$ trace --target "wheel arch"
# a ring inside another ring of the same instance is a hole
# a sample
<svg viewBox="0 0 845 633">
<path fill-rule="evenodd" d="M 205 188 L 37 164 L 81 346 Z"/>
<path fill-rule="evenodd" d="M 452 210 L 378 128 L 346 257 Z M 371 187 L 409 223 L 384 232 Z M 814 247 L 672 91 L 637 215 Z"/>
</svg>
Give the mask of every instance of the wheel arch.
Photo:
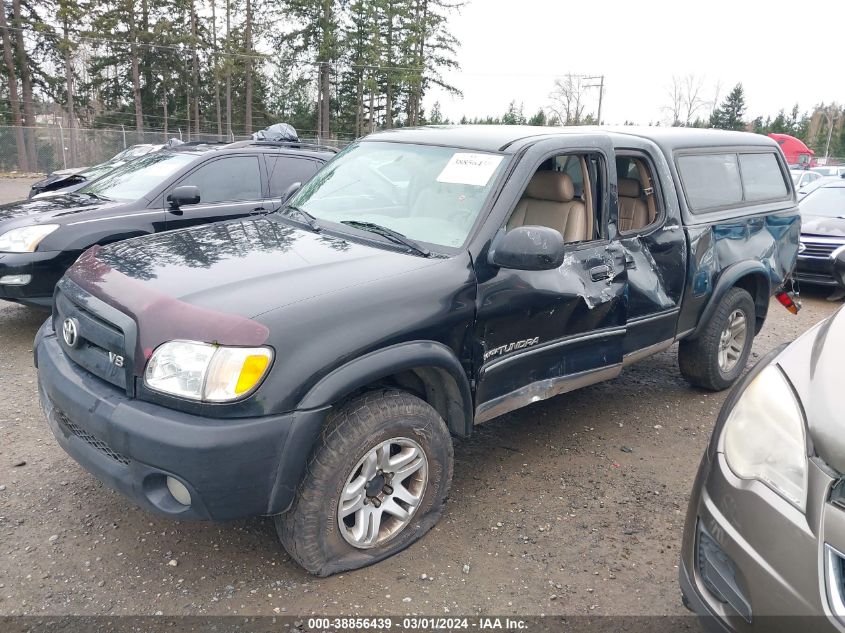
<svg viewBox="0 0 845 633">
<path fill-rule="evenodd" d="M 714 313 L 723 297 L 734 287 L 739 287 L 749 292 L 755 305 L 755 336 L 762 328 L 767 315 L 771 293 L 771 279 L 764 265 L 758 261 L 742 261 L 734 264 L 726 268 L 719 276 L 712 294 L 703 311 L 696 327 L 686 338 L 694 339 L 699 336 Z"/>
<path fill-rule="evenodd" d="M 434 407 L 445 421 L 451 433 L 461 436 L 468 436 L 472 429 L 472 394 L 467 376 L 460 362 L 452 350 L 443 344 L 433 341 L 413 341 L 387 347 L 356 358 L 329 373 L 310 389 L 297 406 L 298 409 L 315 409 L 335 405 L 363 391 L 382 386 L 396 386 L 416 395 Z"/>
</svg>

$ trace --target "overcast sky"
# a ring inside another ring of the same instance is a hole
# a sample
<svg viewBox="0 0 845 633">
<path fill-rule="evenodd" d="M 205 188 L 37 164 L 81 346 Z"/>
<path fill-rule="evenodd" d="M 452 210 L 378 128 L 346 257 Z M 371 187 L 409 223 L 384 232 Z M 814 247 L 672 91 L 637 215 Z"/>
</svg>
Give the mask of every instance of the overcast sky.
<svg viewBox="0 0 845 633">
<path fill-rule="evenodd" d="M 526 117 L 549 104 L 555 78 L 570 73 L 606 76 L 602 119 L 608 124 L 622 124 L 626 119 L 641 124 L 666 120 L 673 74 L 679 77 L 692 73 L 704 78 L 703 97 L 712 100 L 720 83 L 719 100 L 740 80 L 745 88 L 748 120 L 760 115 L 775 115 L 780 108 L 790 109 L 796 101 L 804 111 L 821 102 L 845 102 L 845 1 L 791 2 L 752 0 L 709 0 L 702 2 L 651 0 L 597 0 L 576 2 L 563 0 L 473 0 L 450 20 L 450 29 L 462 44 L 458 56 L 462 70 L 446 75 L 464 94 L 455 98 L 435 89 L 426 98 L 427 109 L 439 99 L 444 115 L 456 121 L 462 116 L 500 116 L 513 98 L 524 103 Z M 596 109 L 599 91 L 595 88 L 588 111 Z"/>
</svg>

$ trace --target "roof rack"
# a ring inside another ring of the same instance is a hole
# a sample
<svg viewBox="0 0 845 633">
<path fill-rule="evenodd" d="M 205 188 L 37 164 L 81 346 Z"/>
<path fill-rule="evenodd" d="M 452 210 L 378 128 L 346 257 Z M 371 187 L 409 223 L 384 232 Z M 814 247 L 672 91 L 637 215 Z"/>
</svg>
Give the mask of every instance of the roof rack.
<svg viewBox="0 0 845 633">
<path fill-rule="evenodd" d="M 204 146 L 224 146 L 231 143 L 228 141 L 188 141 L 172 147 L 168 148 L 175 151 L 184 150 L 189 150 Z"/>
<path fill-rule="evenodd" d="M 338 147 L 318 143 L 314 143 L 299 141 L 279 141 L 257 140 L 246 140 L 230 143 L 227 147 L 236 148 L 253 146 L 272 147 L 285 147 L 303 149 L 310 149 L 322 151 L 336 152 L 340 151 Z"/>
</svg>

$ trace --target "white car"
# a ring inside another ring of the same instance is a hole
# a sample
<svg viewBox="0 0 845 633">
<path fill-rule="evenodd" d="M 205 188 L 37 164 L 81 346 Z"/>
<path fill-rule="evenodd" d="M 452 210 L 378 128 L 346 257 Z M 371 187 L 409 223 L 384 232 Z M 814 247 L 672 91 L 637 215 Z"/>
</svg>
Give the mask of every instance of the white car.
<svg viewBox="0 0 845 633">
<path fill-rule="evenodd" d="M 823 177 L 823 174 L 810 170 L 803 170 L 791 169 L 790 174 L 794 187 L 796 191 L 804 186 L 813 182 Z"/>
</svg>

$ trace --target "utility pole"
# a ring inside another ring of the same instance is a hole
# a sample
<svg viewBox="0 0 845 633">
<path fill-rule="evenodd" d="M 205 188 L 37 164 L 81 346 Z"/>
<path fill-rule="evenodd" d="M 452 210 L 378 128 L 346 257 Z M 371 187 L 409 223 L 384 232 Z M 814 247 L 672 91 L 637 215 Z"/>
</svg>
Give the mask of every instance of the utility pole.
<svg viewBox="0 0 845 633">
<path fill-rule="evenodd" d="M 597 122 L 600 126 L 602 122 L 602 116 L 601 118 L 602 111 L 603 93 L 605 76 L 603 74 L 599 76 L 586 76 L 582 78 L 589 81 L 594 81 L 598 80 L 599 84 L 589 84 L 585 85 L 586 88 L 595 87 L 599 88 L 599 97 L 597 117 Z"/>
</svg>

